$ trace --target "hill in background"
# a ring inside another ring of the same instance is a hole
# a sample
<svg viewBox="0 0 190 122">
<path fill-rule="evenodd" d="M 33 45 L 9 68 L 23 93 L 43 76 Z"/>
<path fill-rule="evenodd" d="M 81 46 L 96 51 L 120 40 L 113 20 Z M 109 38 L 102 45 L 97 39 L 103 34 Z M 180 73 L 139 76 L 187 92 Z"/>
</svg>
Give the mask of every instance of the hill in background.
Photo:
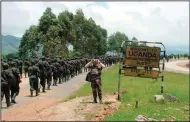
<svg viewBox="0 0 190 122">
<path fill-rule="evenodd" d="M 5 55 L 9 53 L 13 53 L 17 52 L 19 47 L 21 38 L 10 35 L 5 35 L 7 36 L 2 35 L 2 45 L 1 49 L 2 47 L 1 51 L 2 49 L 2 54 L 6 54 Z"/>
<path fill-rule="evenodd" d="M 17 52 L 20 44 L 21 38 L 10 35 L 5 35 L 7 36 L 2 35 L 2 54 L 4 54 L 5 55 L 9 53 L 13 53 Z M 166 50 L 167 54 L 189 54 L 189 49 L 188 45 L 166 45 Z M 109 55 L 113 55 L 112 52 L 108 51 L 107 54 Z M 69 45 L 69 49 L 71 48 Z"/>
</svg>

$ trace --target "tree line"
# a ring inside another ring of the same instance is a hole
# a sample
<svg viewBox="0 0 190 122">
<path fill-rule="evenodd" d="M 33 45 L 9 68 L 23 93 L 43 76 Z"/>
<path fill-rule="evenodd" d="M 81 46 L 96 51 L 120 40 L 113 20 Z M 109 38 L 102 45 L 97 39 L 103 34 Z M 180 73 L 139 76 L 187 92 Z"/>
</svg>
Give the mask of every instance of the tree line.
<svg viewBox="0 0 190 122">
<path fill-rule="evenodd" d="M 37 25 L 32 25 L 26 30 L 21 39 L 21 42 L 19 48 L 19 57 L 26 58 L 32 56 L 36 56 L 41 47 L 42 49 L 42 55 L 50 57 L 57 56 L 65 57 L 72 56 L 79 56 L 100 55 L 104 55 L 109 50 L 115 50 L 119 53 L 119 46 L 123 40 L 128 40 L 128 37 L 124 33 L 118 32 L 114 33 L 107 37 L 107 30 L 96 24 L 92 18 L 87 19 L 83 13 L 82 9 L 77 9 L 75 14 L 66 10 L 60 13 L 56 16 L 52 11 L 52 9 L 48 7 L 44 12 L 42 16 L 41 16 Z M 73 51 L 69 53 L 68 46 L 70 43 L 73 47 Z M 133 38 L 134 40 L 138 40 L 134 37 Z"/>
</svg>

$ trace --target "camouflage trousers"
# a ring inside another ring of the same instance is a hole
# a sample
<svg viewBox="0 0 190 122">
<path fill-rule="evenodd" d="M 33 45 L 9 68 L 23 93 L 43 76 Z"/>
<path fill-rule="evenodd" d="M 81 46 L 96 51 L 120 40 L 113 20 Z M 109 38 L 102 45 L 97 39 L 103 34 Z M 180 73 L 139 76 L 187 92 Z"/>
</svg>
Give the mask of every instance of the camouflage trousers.
<svg viewBox="0 0 190 122">
<path fill-rule="evenodd" d="M 98 84 L 94 82 L 91 82 L 91 86 L 93 95 L 93 98 L 96 99 L 98 94 L 98 96 L 101 101 L 102 97 L 102 93 L 101 82 L 98 83 Z"/>
<path fill-rule="evenodd" d="M 35 91 L 33 90 L 37 91 L 38 89 L 38 78 L 35 76 L 31 76 L 33 77 L 29 77 L 30 89 L 30 91 Z"/>
<path fill-rule="evenodd" d="M 50 74 L 48 74 L 47 79 L 47 84 L 49 87 L 52 83 L 52 75 Z"/>
<path fill-rule="evenodd" d="M 24 67 L 24 71 L 25 77 L 26 79 L 28 72 L 28 67 Z"/>
<path fill-rule="evenodd" d="M 43 91 L 45 91 L 46 81 L 45 77 L 40 77 L 40 84 L 42 87 Z"/>
<path fill-rule="evenodd" d="M 4 94 L 5 96 L 7 107 L 11 106 L 10 105 L 10 89 L 8 83 L 1 82 L 1 102 L 3 100 Z"/>
<path fill-rule="evenodd" d="M 57 77 L 57 72 L 54 72 L 53 75 L 53 85 L 57 85 L 58 75 Z"/>
</svg>

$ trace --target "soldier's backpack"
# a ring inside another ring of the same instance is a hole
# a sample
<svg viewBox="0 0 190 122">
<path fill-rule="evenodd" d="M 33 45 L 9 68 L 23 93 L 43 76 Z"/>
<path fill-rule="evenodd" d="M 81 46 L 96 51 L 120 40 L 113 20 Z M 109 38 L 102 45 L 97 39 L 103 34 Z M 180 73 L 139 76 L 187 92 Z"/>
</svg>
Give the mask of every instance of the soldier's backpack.
<svg viewBox="0 0 190 122">
<path fill-rule="evenodd" d="M 86 75 L 85 81 L 90 82 L 91 82 L 91 72 L 88 72 L 87 77 Z"/>
</svg>

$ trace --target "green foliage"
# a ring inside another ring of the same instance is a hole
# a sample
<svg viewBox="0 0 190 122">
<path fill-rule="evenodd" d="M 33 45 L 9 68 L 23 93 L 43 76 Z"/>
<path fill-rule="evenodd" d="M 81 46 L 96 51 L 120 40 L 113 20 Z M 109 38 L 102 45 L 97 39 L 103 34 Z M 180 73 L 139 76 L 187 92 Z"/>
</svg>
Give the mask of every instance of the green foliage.
<svg viewBox="0 0 190 122">
<path fill-rule="evenodd" d="M 6 55 L 2 55 L 2 59 L 4 60 L 8 60 L 12 58 L 13 59 L 15 59 L 15 57 L 19 57 L 19 54 L 17 53 L 10 53 Z"/>
<path fill-rule="evenodd" d="M 186 58 L 188 57 L 188 54 L 185 54 L 183 55 L 185 59 Z"/>
<path fill-rule="evenodd" d="M 35 55 L 38 55 L 35 53 L 39 51 L 39 49 L 38 45 L 43 45 L 43 50 L 42 54 L 45 56 L 57 56 L 66 57 L 71 56 L 69 53 L 67 44 L 72 44 L 73 46 L 74 51 L 79 53 L 73 54 L 76 55 L 80 54 L 80 56 L 89 55 L 101 55 L 105 54 L 107 50 L 107 46 L 106 42 L 107 38 L 107 30 L 104 29 L 97 25 L 96 24 L 92 18 L 88 19 L 84 16 L 82 9 L 77 9 L 75 15 L 67 10 L 66 10 L 62 12 L 56 17 L 56 15 L 52 12 L 51 8 L 48 7 L 40 18 L 39 21 L 38 25 L 33 25 L 27 30 L 26 31 L 22 37 L 20 46 L 19 47 L 19 55 L 24 58 Z"/>
<path fill-rule="evenodd" d="M 138 41 L 136 37 L 133 37 L 132 40 L 134 42 L 131 42 L 131 46 L 138 46 L 138 43 L 134 41 Z"/>
<path fill-rule="evenodd" d="M 122 42 L 125 41 L 129 40 L 127 36 L 123 33 L 119 32 L 117 32 L 109 36 L 108 41 L 108 49 L 113 51 L 114 50 L 118 52 L 120 52 L 120 47 Z M 124 47 L 127 45 L 128 45 L 127 43 Z"/>
</svg>

